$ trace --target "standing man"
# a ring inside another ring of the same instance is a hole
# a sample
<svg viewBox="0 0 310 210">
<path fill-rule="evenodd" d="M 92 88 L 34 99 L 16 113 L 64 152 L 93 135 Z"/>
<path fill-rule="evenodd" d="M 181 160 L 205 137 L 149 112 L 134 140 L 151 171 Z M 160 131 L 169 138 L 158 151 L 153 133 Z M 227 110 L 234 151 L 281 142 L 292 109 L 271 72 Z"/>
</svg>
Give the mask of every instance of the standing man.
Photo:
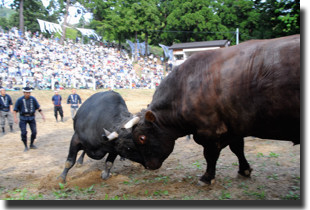
<svg viewBox="0 0 310 210">
<path fill-rule="evenodd" d="M 5 133 L 5 118 L 7 118 L 10 127 L 10 131 L 13 132 L 13 122 L 14 124 L 13 118 L 13 114 L 12 116 L 13 110 L 13 105 L 11 97 L 7 94 L 4 88 L 1 89 L 0 102 L 0 121 L 2 128 L 2 132 Z"/>
<path fill-rule="evenodd" d="M 21 97 L 17 99 L 14 110 L 14 120 L 16 124 L 18 123 L 17 114 L 15 113 L 19 112 L 20 119 L 19 126 L 21 130 L 21 139 L 23 142 L 25 147 L 24 152 L 28 151 L 27 140 L 27 132 L 26 125 L 29 124 L 31 131 L 31 136 L 30 149 L 36 149 L 37 147 L 33 144 L 36 137 L 37 131 L 36 126 L 35 115 L 35 111 L 38 110 L 41 115 L 43 120 L 45 121 L 45 118 L 40 106 L 35 97 L 31 96 L 31 88 L 27 87 L 23 89 L 24 96 Z"/>
<path fill-rule="evenodd" d="M 72 94 L 70 95 L 69 96 L 67 100 L 67 104 L 71 104 L 71 115 L 73 120 L 74 118 L 74 117 L 78 109 L 80 103 L 81 105 L 82 101 L 79 95 L 77 94 L 76 93 L 76 89 L 72 89 Z"/>
<path fill-rule="evenodd" d="M 58 121 L 58 111 L 60 116 L 61 116 L 61 120 L 63 123 L 63 110 L 61 104 L 62 97 L 58 94 L 58 90 L 55 90 L 55 94 L 52 98 L 52 99 L 54 106 L 54 113 L 56 120 L 57 123 Z"/>
</svg>

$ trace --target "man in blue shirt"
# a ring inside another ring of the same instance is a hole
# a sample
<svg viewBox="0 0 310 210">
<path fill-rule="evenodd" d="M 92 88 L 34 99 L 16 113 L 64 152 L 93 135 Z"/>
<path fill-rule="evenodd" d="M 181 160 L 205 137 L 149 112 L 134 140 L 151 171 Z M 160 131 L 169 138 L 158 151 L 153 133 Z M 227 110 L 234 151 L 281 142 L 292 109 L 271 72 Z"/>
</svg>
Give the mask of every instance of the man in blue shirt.
<svg viewBox="0 0 310 210">
<path fill-rule="evenodd" d="M 55 94 L 52 98 L 52 99 L 54 106 L 54 113 L 56 120 L 57 123 L 58 121 L 58 111 L 60 116 L 61 116 L 61 120 L 63 123 L 63 110 L 61 104 L 62 97 L 58 94 L 58 90 L 55 90 Z"/>
<path fill-rule="evenodd" d="M 5 119 L 7 118 L 10 127 L 10 131 L 13 132 L 13 122 L 14 124 L 12 112 L 13 112 L 13 105 L 11 97 L 7 94 L 4 88 L 1 89 L 0 102 L 0 123 L 2 128 L 2 132 L 5 133 Z"/>
<path fill-rule="evenodd" d="M 23 142 L 25 147 L 24 152 L 28 151 L 27 140 L 27 134 L 26 125 L 29 124 L 31 131 L 31 136 L 30 149 L 36 149 L 37 147 L 33 144 L 36 137 L 37 131 L 36 126 L 35 115 L 35 111 L 38 110 L 42 117 L 45 122 L 45 118 L 39 104 L 35 98 L 35 97 L 31 96 L 31 90 L 29 87 L 25 87 L 23 91 L 24 91 L 24 96 L 18 98 L 15 104 L 14 112 L 14 120 L 16 124 L 18 123 L 17 116 L 17 112 L 19 112 L 20 119 L 19 124 L 19 126 L 21 130 L 21 139 Z"/>
<path fill-rule="evenodd" d="M 82 101 L 79 95 L 77 94 L 76 93 L 76 89 L 72 89 L 72 94 L 68 96 L 67 103 L 67 104 L 71 104 L 71 115 L 73 120 L 74 118 L 74 117 L 78 109 L 80 103 L 81 105 Z"/>
</svg>

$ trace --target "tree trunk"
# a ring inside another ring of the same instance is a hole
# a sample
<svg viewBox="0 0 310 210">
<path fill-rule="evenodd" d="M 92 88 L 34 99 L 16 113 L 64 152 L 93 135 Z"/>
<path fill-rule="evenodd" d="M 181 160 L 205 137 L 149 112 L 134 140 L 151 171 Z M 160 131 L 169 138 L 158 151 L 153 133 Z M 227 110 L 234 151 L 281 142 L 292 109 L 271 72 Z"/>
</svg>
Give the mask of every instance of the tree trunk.
<svg viewBox="0 0 310 210">
<path fill-rule="evenodd" d="M 121 53 L 121 37 L 119 37 L 118 42 L 119 43 L 118 46 L 118 50 L 120 54 L 120 58 L 122 56 Z"/>
<path fill-rule="evenodd" d="M 137 31 L 135 31 L 135 42 L 136 40 L 135 45 L 134 59 L 136 62 L 138 59 L 138 52 L 137 39 Z"/>
<path fill-rule="evenodd" d="M 64 18 L 64 21 L 62 25 L 62 35 L 60 40 L 60 44 L 62 44 L 63 46 L 64 42 L 66 35 L 66 27 L 67 23 L 68 13 L 70 2 L 70 0 L 66 0 L 66 10 Z"/>
<path fill-rule="evenodd" d="M 147 53 L 148 47 L 147 49 L 148 43 L 148 34 L 146 30 L 146 34 L 145 47 L 145 52 L 144 57 L 146 57 L 148 61 L 148 55 Z"/>
<path fill-rule="evenodd" d="M 22 33 L 23 36 L 24 33 L 24 17 L 23 12 L 24 0 L 20 0 L 19 11 L 19 29 Z"/>
</svg>

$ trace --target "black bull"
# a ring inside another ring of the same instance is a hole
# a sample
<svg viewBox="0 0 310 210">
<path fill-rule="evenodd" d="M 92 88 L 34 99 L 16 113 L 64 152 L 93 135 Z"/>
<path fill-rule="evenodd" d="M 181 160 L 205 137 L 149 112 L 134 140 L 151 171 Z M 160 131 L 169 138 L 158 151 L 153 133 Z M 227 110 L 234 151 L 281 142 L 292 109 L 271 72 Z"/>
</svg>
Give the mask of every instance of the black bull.
<svg viewBox="0 0 310 210">
<path fill-rule="evenodd" d="M 232 152 L 239 158 L 239 173 L 244 176 L 250 176 L 252 170 L 244 154 L 244 137 L 249 136 L 281 140 L 289 140 L 296 144 L 300 144 L 300 35 L 295 35 L 269 40 L 253 40 L 231 47 L 198 53 L 193 55 L 181 65 L 177 67 L 163 80 L 154 94 L 152 101 L 147 109 L 137 115 L 141 118 L 133 128 L 133 139 L 144 160 L 145 167 L 151 169 L 158 169 L 173 150 L 176 139 L 192 133 L 196 142 L 204 147 L 204 154 L 207 164 L 207 170 L 200 180 L 205 183 L 210 183 L 215 178 L 216 164 L 221 151 L 224 147 L 229 146 Z"/>
<path fill-rule="evenodd" d="M 72 168 L 76 161 L 78 151 L 83 150 L 83 152 L 78 161 L 79 164 L 82 164 L 85 153 L 91 158 L 98 160 L 103 158 L 108 153 L 104 169 L 101 175 L 103 179 L 107 179 L 115 159 L 118 155 L 136 162 L 143 164 L 143 161 L 132 140 L 131 130 L 127 130 L 126 127 L 130 127 L 132 115 L 128 110 L 124 100 L 119 94 L 113 91 L 96 93 L 86 100 L 79 109 L 74 119 L 74 131 L 71 141 L 68 155 L 64 170 L 60 176 L 63 182 L 65 182 L 68 171 Z"/>
</svg>

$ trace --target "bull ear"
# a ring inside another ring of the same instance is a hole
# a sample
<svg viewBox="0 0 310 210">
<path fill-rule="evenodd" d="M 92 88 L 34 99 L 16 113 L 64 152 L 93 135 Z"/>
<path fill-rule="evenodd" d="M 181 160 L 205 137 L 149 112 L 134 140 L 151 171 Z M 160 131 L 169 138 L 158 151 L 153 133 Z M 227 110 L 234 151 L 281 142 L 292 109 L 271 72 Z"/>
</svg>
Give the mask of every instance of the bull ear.
<svg viewBox="0 0 310 210">
<path fill-rule="evenodd" d="M 152 111 L 148 110 L 145 114 L 145 119 L 150 122 L 155 122 L 156 121 L 156 117 L 154 113 Z"/>
<path fill-rule="evenodd" d="M 123 127 L 126 129 L 127 129 L 131 128 L 139 122 L 140 118 L 136 116 L 137 117 L 134 117 L 126 123 Z"/>
</svg>

